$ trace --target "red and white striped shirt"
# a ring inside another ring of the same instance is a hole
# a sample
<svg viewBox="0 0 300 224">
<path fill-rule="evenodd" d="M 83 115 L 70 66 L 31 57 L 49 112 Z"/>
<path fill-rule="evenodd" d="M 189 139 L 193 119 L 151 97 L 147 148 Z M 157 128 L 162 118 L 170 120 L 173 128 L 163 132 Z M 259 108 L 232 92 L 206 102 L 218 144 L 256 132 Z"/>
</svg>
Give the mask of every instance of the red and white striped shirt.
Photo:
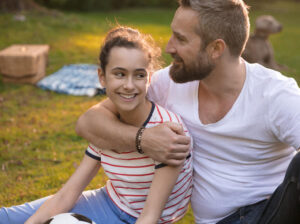
<svg viewBox="0 0 300 224">
<path fill-rule="evenodd" d="M 161 163 L 156 161 L 145 155 L 139 154 L 136 150 L 120 153 L 113 150 L 99 149 L 90 144 L 86 150 L 86 154 L 95 159 L 99 160 L 105 172 L 109 179 L 106 186 L 108 194 L 112 200 L 120 209 L 134 217 L 138 217 L 143 209 L 152 181 L 154 175 L 155 169 L 161 166 Z M 186 160 L 171 194 L 160 218 L 159 223 L 170 223 L 183 217 L 188 208 L 188 206 L 192 191 L 192 159 L 190 155 Z M 148 118 L 144 124 L 146 128 L 152 127 L 165 122 L 175 122 L 183 125 L 186 135 L 190 136 L 187 130 L 179 116 L 153 103 L 151 112 Z"/>
</svg>

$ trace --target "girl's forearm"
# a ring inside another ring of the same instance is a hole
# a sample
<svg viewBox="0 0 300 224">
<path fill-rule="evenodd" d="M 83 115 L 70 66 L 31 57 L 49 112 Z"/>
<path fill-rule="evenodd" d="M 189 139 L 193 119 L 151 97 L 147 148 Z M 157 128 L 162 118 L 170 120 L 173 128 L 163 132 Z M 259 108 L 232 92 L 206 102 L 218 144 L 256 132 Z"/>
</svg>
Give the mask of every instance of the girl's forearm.
<svg viewBox="0 0 300 224">
<path fill-rule="evenodd" d="M 85 155 L 80 165 L 75 172 L 67 182 L 58 192 L 43 203 L 41 207 L 37 210 L 35 214 L 26 221 L 25 224 L 35 224 L 42 223 L 51 217 L 57 214 L 67 212 L 72 209 L 82 192 L 88 184 L 93 178 L 99 170 L 100 166 L 99 162 Z"/>
<path fill-rule="evenodd" d="M 48 200 L 44 202 L 42 206 L 38 209 L 36 213 L 29 218 L 25 223 L 26 224 L 41 224 L 43 223 L 51 217 L 57 214 L 69 211 L 72 207 L 76 201 L 75 199 L 74 202 L 73 202 L 63 198 L 56 194 L 56 195 L 51 196 Z"/>
<path fill-rule="evenodd" d="M 146 202 L 141 214 L 136 223 L 139 224 L 152 224 L 157 223 L 159 219 L 171 193 L 179 175 L 182 166 L 165 166 L 167 167 L 160 168 L 156 170 L 147 198 Z"/>
</svg>

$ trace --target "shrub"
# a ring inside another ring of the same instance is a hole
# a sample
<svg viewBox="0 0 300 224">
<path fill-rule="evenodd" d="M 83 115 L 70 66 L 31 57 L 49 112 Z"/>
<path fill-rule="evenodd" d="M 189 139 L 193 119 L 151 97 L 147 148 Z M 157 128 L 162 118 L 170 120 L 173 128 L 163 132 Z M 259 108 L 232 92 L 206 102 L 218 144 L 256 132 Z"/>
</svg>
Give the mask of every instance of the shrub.
<svg viewBox="0 0 300 224">
<path fill-rule="evenodd" d="M 146 0 L 148 1 L 142 0 L 107 0 L 103 1 L 95 0 L 84 0 L 86 1 L 78 0 L 34 0 L 38 3 L 47 7 L 52 8 L 65 10 L 86 11 L 100 11 L 117 9 L 129 7 L 174 7 L 177 5 L 177 1 L 173 0 Z"/>
</svg>

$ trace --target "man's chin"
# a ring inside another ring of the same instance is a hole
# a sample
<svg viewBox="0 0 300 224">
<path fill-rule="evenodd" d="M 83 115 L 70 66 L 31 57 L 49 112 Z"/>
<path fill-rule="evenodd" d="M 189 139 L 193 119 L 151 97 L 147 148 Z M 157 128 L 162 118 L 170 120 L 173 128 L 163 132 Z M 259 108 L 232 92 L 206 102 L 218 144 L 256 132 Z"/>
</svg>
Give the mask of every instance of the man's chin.
<svg viewBox="0 0 300 224">
<path fill-rule="evenodd" d="M 182 67 L 180 68 L 175 64 L 174 66 L 174 64 L 170 67 L 169 74 L 170 76 L 173 81 L 177 83 L 184 83 L 189 81 L 191 80 L 187 80 L 187 76 L 188 77 L 186 72 Z"/>
</svg>

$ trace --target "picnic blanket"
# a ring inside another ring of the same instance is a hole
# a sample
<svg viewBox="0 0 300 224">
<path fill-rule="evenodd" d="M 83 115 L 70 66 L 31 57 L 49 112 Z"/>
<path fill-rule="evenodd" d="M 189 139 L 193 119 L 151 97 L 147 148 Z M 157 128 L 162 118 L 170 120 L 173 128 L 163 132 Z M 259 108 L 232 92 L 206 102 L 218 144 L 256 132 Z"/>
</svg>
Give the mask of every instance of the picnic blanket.
<svg viewBox="0 0 300 224">
<path fill-rule="evenodd" d="M 54 91 L 60 93 L 80 96 L 85 95 L 90 96 L 94 96 L 98 94 L 105 94 L 105 90 L 99 82 L 97 72 L 98 66 L 93 64 L 72 64 L 70 65 L 66 65 L 56 72 L 44 78 L 37 83 L 37 86 L 43 89 L 48 90 Z"/>
</svg>

